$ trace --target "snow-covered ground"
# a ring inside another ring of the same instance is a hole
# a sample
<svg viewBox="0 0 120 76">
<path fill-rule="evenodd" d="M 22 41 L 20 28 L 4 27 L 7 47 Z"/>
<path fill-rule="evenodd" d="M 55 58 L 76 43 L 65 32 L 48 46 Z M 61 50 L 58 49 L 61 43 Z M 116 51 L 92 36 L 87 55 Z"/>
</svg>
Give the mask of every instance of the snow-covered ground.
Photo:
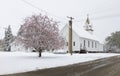
<svg viewBox="0 0 120 76">
<path fill-rule="evenodd" d="M 18 52 L 0 52 L 0 75 L 6 74 L 10 74 L 15 73 L 24 72 L 36 70 L 41 69 L 54 67 L 63 66 L 72 64 L 84 62 L 98 59 L 102 58 L 109 57 L 117 55 L 120 55 L 118 54 L 97 53 L 79 54 L 73 54 L 72 56 L 68 54 L 58 54 L 46 53 L 42 53 L 42 57 L 40 58 L 38 57 L 38 53 Z"/>
</svg>

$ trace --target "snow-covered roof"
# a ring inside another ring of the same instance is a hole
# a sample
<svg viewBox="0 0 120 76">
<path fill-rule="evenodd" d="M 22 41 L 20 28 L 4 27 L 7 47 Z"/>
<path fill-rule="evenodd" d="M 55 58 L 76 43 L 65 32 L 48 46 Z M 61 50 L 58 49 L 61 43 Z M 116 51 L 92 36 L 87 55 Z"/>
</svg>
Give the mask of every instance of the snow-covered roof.
<svg viewBox="0 0 120 76">
<path fill-rule="evenodd" d="M 91 34 L 87 31 L 85 30 L 83 26 L 78 25 L 74 25 L 72 26 L 73 30 L 74 31 L 81 37 L 87 38 L 90 39 L 99 41 L 99 39 L 93 34 L 95 33 Z"/>
<path fill-rule="evenodd" d="M 74 24 L 72 26 L 73 31 L 80 37 L 89 39 L 93 40 L 100 41 L 94 34 L 94 31 L 93 34 L 91 34 L 87 31 L 86 31 L 82 25 L 78 25 Z M 68 26 L 70 25 L 66 24 L 62 29 L 62 30 L 66 28 L 68 29 Z"/>
</svg>

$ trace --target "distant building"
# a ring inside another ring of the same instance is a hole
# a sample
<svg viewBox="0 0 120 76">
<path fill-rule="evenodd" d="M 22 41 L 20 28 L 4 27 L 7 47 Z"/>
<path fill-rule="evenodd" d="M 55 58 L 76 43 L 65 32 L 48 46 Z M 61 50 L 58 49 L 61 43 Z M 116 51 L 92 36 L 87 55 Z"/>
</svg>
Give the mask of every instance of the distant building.
<svg viewBox="0 0 120 76">
<path fill-rule="evenodd" d="M 32 52 L 34 50 L 31 48 L 26 48 L 23 43 L 19 41 L 16 39 L 11 43 L 11 51 L 13 52 L 17 51 L 22 52 Z"/>
<path fill-rule="evenodd" d="M 73 51 L 81 51 L 79 50 L 84 49 L 88 51 L 89 52 L 102 52 L 103 50 L 103 44 L 101 44 L 97 38 L 93 33 L 93 29 L 91 24 L 90 23 L 90 22 L 88 15 L 85 23 L 85 26 L 83 27 L 80 26 L 82 25 L 72 25 L 72 47 Z M 66 42 L 66 48 L 68 51 L 68 37 L 69 33 L 68 35 L 68 29 L 69 25 L 65 25 L 60 32 L 61 35 L 65 38 Z"/>
</svg>

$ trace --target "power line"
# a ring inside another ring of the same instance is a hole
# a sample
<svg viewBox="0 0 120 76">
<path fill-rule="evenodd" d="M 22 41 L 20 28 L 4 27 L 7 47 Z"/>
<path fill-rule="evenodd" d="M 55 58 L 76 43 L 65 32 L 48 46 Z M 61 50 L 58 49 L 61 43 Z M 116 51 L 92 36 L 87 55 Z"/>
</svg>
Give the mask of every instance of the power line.
<svg viewBox="0 0 120 76">
<path fill-rule="evenodd" d="M 47 12 L 37 7 L 29 2 L 25 0 L 20 0 L 27 4 L 33 7 L 34 8 L 39 10 L 39 11 L 47 13 Z"/>
<path fill-rule="evenodd" d="M 112 15 L 105 15 L 93 18 L 91 19 L 95 20 L 106 19 L 107 19 L 110 18 L 108 19 L 113 18 L 120 18 L 120 14 L 112 14 L 114 15 L 110 14 Z"/>
<path fill-rule="evenodd" d="M 89 18 L 92 20 L 98 20 L 107 19 L 116 18 L 120 18 L 120 14 L 112 14 L 108 15 L 104 15 L 95 17 Z M 73 22 L 80 22 L 86 19 L 84 18 L 81 19 L 73 20 Z"/>
<path fill-rule="evenodd" d="M 27 4 L 36 9 L 46 14 L 49 14 L 59 19 L 65 20 L 66 22 L 67 19 L 57 16 L 46 11 L 41 9 L 38 7 L 29 2 L 25 0 L 20 0 Z"/>
<path fill-rule="evenodd" d="M 65 25 L 67 23 L 67 19 L 65 18 L 60 17 L 50 13 L 44 10 L 43 10 L 29 2 L 25 0 L 20 0 L 27 4 L 36 9 L 46 14 L 48 14 L 54 16 L 56 18 L 61 20 L 60 23 L 64 23 Z M 108 16 L 107 14 L 106 16 L 102 16 L 91 18 L 91 20 L 97 20 L 110 18 L 113 17 L 111 18 L 116 17 L 120 17 L 118 15 L 114 15 L 110 16 L 111 15 Z M 76 19 L 78 20 L 73 20 L 73 22 L 80 22 L 86 19 L 78 19 L 80 20 Z M 100 10 L 93 13 L 97 14 L 95 13 L 100 13 L 102 11 Z M 61 21 L 62 21 L 63 22 L 61 22 Z"/>
</svg>

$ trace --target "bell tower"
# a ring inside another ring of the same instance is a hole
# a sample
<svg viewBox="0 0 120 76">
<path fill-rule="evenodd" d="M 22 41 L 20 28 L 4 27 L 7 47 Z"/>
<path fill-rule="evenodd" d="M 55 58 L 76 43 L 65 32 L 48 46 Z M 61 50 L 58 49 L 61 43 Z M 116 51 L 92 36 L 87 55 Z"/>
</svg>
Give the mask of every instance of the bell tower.
<svg viewBox="0 0 120 76">
<path fill-rule="evenodd" d="M 87 17 L 84 28 L 85 28 L 85 30 L 89 32 L 91 34 L 93 34 L 93 30 L 94 32 L 93 27 L 90 22 L 89 15 L 87 15 Z"/>
</svg>

